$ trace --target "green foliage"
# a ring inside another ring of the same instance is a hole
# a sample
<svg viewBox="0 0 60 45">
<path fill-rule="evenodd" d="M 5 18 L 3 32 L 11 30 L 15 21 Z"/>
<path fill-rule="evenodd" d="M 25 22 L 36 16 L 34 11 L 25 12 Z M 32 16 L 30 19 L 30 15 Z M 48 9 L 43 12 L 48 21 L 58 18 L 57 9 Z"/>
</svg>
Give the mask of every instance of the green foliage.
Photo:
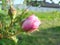
<svg viewBox="0 0 60 45">
<path fill-rule="evenodd" d="M 0 45 L 15 45 L 15 42 L 13 40 L 9 39 L 0 39 Z"/>
<path fill-rule="evenodd" d="M 25 14 L 21 13 L 22 15 L 18 14 L 17 15 L 20 15 L 15 18 L 15 22 L 13 22 L 13 25 L 11 27 L 9 27 L 10 24 L 11 23 L 11 20 L 8 14 L 7 14 L 7 11 L 4 11 L 2 10 L 0 11 L 0 22 L 2 22 L 2 23 L 4 26 L 0 29 L 0 32 L 3 32 L 1 34 L 3 34 L 5 38 L 0 39 L 0 43 L 1 45 L 15 45 L 16 44 L 16 45 L 56 45 L 58 43 L 59 44 L 60 41 L 60 37 L 59 34 L 60 34 L 60 12 L 55 11 L 55 12 L 44 12 L 44 13 L 43 12 L 34 12 L 34 11 L 28 11 L 28 13 L 25 13 Z M 23 21 L 21 19 L 26 19 L 28 16 L 30 16 L 31 14 L 34 14 L 37 15 L 39 18 L 41 20 L 42 24 L 40 25 L 40 28 L 39 28 L 40 31 L 39 32 L 32 33 L 32 35 L 29 36 L 29 35 L 25 35 L 23 30 L 21 29 L 20 22 Z M 17 35 L 18 43 L 17 44 L 12 40 L 12 38 L 6 38 L 7 35 L 9 37 L 9 36 L 12 36 L 12 37 L 14 36 Z M 18 12 L 21 12 L 21 11 L 18 11 Z M 8 33 L 7 30 L 8 30 Z M 24 15 L 22 16 L 22 15 Z M 22 17 L 20 18 L 20 17 Z M 23 11 L 24 12 L 24 11 Z M 18 35 L 17 35 L 18 34 Z M 20 37 L 19 36 L 20 36 Z M 19 37 L 19 38 L 18 37 Z"/>
</svg>

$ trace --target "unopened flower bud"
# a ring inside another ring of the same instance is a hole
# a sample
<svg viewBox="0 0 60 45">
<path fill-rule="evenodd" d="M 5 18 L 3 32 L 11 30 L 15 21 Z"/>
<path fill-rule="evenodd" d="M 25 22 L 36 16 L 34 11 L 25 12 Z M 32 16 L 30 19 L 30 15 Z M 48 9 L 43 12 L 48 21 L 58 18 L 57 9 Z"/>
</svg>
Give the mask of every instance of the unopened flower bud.
<svg viewBox="0 0 60 45">
<path fill-rule="evenodd" d="M 11 19 L 15 19 L 16 15 L 17 12 L 15 8 L 11 5 L 8 11 L 8 15 L 9 14 Z"/>
<path fill-rule="evenodd" d="M 39 18 L 34 15 L 32 15 L 26 19 L 23 23 L 22 25 L 22 29 L 27 32 L 31 32 L 36 31 L 39 27 L 39 26 L 41 23 L 42 22 L 38 19 Z"/>
</svg>

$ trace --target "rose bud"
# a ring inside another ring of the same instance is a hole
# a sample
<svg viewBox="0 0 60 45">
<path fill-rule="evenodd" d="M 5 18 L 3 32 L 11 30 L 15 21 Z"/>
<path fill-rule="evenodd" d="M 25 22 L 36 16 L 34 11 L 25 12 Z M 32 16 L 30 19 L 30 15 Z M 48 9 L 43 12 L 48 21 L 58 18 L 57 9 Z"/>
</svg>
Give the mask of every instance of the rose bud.
<svg viewBox="0 0 60 45">
<path fill-rule="evenodd" d="M 15 19 L 16 15 L 17 12 L 15 8 L 11 5 L 8 11 L 8 15 L 9 14 L 11 19 Z"/>
<path fill-rule="evenodd" d="M 39 18 L 34 15 L 32 15 L 30 16 L 24 21 L 22 25 L 22 29 L 27 32 L 32 32 L 36 31 L 37 28 L 38 30 L 40 23 L 41 25 L 41 21 L 38 19 Z"/>
</svg>

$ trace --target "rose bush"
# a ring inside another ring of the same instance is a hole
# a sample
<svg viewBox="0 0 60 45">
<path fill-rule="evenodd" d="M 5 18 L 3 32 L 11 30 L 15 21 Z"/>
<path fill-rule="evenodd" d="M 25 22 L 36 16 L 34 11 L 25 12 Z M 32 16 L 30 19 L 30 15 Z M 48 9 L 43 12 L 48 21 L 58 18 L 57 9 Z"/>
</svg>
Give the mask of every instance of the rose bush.
<svg viewBox="0 0 60 45">
<path fill-rule="evenodd" d="M 20 35 L 21 31 L 23 34 L 27 34 L 27 32 L 31 33 L 32 32 L 36 31 L 39 28 L 39 25 L 41 24 L 41 21 L 38 19 L 38 17 L 33 14 L 29 16 L 28 16 L 29 14 L 28 14 L 28 10 L 26 9 L 22 11 L 19 11 L 19 12 L 14 8 L 13 5 L 10 5 L 9 9 L 6 11 L 3 10 L 0 12 L 0 39 L 5 39 L 6 38 L 6 39 L 11 39 L 14 40 L 15 43 L 17 43 L 18 40 L 19 40 L 19 38 L 17 38 L 18 35 Z M 27 18 L 27 17 L 29 17 Z M 18 13 L 17 12 L 18 12 Z M 4 42 L 5 43 L 5 42 Z M 7 43 L 6 43 L 7 44 Z"/>
</svg>

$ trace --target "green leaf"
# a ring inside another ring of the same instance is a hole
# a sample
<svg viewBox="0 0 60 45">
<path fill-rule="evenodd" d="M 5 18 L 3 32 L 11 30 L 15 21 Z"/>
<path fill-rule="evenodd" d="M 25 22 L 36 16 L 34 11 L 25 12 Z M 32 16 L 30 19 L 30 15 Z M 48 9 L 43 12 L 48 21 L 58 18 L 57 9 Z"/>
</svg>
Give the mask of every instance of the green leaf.
<svg viewBox="0 0 60 45">
<path fill-rule="evenodd" d="M 0 39 L 0 45 L 15 45 L 15 42 L 13 40 L 9 39 Z"/>
</svg>

